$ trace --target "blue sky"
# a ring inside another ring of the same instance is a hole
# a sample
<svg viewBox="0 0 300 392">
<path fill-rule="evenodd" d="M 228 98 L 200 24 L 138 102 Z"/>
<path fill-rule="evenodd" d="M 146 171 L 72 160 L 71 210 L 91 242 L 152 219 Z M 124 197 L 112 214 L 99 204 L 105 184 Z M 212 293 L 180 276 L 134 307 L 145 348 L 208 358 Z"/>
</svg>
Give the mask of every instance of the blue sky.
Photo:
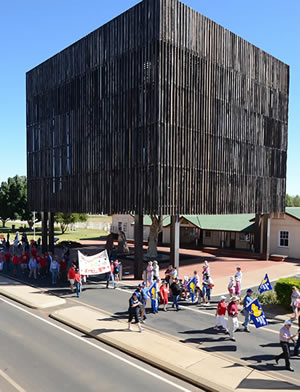
<svg viewBox="0 0 300 392">
<path fill-rule="evenodd" d="M 0 26 L 0 111 L 1 159 L 0 182 L 12 175 L 26 175 L 25 75 L 27 71 L 137 3 L 137 0 L 53 0 L 49 1 L 33 0 L 13 0 L 11 1 L 1 1 Z M 300 109 L 296 107 L 300 100 L 300 52 L 299 48 L 300 28 L 300 0 L 253 0 L 249 1 L 233 0 L 183 0 L 184 3 L 286 63 L 290 65 L 290 93 L 287 192 L 292 195 L 300 194 L 299 166 L 300 160 Z"/>
</svg>

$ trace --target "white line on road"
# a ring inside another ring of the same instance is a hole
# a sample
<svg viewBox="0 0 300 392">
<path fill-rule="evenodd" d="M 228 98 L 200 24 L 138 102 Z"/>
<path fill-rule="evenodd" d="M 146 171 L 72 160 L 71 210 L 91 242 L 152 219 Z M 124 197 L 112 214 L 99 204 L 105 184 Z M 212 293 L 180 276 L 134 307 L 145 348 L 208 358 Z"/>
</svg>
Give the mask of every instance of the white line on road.
<svg viewBox="0 0 300 392">
<path fill-rule="evenodd" d="M 1 298 L 2 301 L 11 306 L 49 325 L 89 345 L 117 359 L 157 379 L 170 385 L 175 388 L 184 392 L 193 392 L 190 390 L 180 386 L 171 381 L 148 370 L 128 360 L 97 345 L 57 325 L 20 307 L 20 306 L 16 305 L 5 299 Z M 23 389 L 18 389 L 19 392 L 27 392 Z"/>
<path fill-rule="evenodd" d="M 26 390 L 24 389 L 13 380 L 4 372 L 0 369 L 0 376 L 1 376 L 10 384 L 19 392 L 26 392 Z"/>
</svg>

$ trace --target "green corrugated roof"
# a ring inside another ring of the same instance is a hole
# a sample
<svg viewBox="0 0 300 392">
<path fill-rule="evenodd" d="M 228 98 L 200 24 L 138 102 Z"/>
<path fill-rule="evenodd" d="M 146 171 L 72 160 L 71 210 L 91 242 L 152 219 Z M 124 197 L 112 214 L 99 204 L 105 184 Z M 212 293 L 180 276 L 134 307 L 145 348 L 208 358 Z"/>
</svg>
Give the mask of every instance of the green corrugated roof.
<svg viewBox="0 0 300 392">
<path fill-rule="evenodd" d="M 237 214 L 235 215 L 181 215 L 180 218 L 184 218 L 196 226 L 202 229 L 207 230 L 233 231 L 242 232 L 254 232 L 255 223 L 249 221 L 254 218 L 255 218 L 255 214 Z M 144 221 L 143 219 L 144 226 L 150 226 L 152 222 L 150 216 L 144 216 Z M 163 227 L 168 226 L 171 220 L 169 216 L 163 216 Z"/>
<path fill-rule="evenodd" d="M 287 213 L 300 220 L 300 207 L 286 207 L 286 213 Z"/>
<path fill-rule="evenodd" d="M 255 214 L 232 214 L 228 215 L 183 215 L 184 218 L 197 226 L 202 229 L 207 230 L 233 231 L 242 232 L 254 232 L 255 223 L 249 221 L 254 218 L 255 218 Z"/>
</svg>

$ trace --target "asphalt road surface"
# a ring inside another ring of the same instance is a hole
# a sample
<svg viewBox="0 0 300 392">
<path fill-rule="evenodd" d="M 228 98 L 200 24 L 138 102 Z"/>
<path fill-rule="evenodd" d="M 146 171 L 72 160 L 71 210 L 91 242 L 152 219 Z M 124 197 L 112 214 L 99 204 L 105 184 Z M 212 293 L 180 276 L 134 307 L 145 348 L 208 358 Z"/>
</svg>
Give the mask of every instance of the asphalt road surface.
<svg viewBox="0 0 300 392">
<path fill-rule="evenodd" d="M 77 392 L 136 391 L 151 392 L 155 391 L 166 392 L 195 392 L 201 390 L 128 356 L 91 338 L 85 336 L 49 318 L 47 313 L 31 310 L 1 296 L 0 301 L 1 312 L 0 323 L 0 343 L 1 347 L 0 364 L 0 392 L 51 392 L 55 391 L 64 392 Z M 121 296 L 123 292 L 115 292 Z M 99 296 L 101 290 L 97 290 Z"/>
<path fill-rule="evenodd" d="M 269 320 L 269 326 L 257 329 L 252 325 L 250 325 L 250 333 L 240 332 L 235 333 L 236 342 L 230 341 L 226 335 L 213 329 L 217 304 L 217 298 L 211 302 L 211 306 L 206 306 L 193 305 L 188 301 L 181 301 L 181 309 L 178 313 L 172 309 L 170 304 L 167 312 L 161 311 L 157 314 L 149 313 L 146 325 L 179 337 L 182 342 L 194 343 L 198 347 L 210 352 L 214 352 L 240 360 L 249 366 L 269 372 L 274 372 L 273 374 L 295 379 L 300 380 L 300 357 L 291 357 L 291 365 L 295 370 L 294 374 L 286 370 L 284 360 L 280 360 L 279 365 L 275 365 L 274 356 L 281 353 L 279 342 L 279 331 L 283 323 L 273 320 Z M 127 319 L 128 300 L 133 289 L 125 286 L 115 289 L 106 289 L 104 282 L 93 283 L 89 283 L 78 300 L 74 298 L 74 301 L 79 301 L 102 309 L 112 313 L 117 317 Z M 292 334 L 297 332 L 296 326 L 292 326 Z M 243 322 L 244 318 L 240 315 L 239 320 Z"/>
</svg>

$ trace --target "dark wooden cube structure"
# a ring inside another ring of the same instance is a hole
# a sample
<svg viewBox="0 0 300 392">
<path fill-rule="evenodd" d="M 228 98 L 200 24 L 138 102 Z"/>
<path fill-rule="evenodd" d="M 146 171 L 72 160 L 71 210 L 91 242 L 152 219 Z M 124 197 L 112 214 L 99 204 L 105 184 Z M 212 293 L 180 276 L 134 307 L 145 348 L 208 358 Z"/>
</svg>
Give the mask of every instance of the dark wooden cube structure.
<svg viewBox="0 0 300 392">
<path fill-rule="evenodd" d="M 26 76 L 27 121 L 27 164 L 29 202 L 32 210 L 47 212 L 132 213 L 140 217 L 145 214 L 162 214 L 174 216 L 181 214 L 271 213 L 284 211 L 285 201 L 288 121 L 289 79 L 289 66 L 176 0 L 145 0 L 28 72 Z"/>
</svg>

